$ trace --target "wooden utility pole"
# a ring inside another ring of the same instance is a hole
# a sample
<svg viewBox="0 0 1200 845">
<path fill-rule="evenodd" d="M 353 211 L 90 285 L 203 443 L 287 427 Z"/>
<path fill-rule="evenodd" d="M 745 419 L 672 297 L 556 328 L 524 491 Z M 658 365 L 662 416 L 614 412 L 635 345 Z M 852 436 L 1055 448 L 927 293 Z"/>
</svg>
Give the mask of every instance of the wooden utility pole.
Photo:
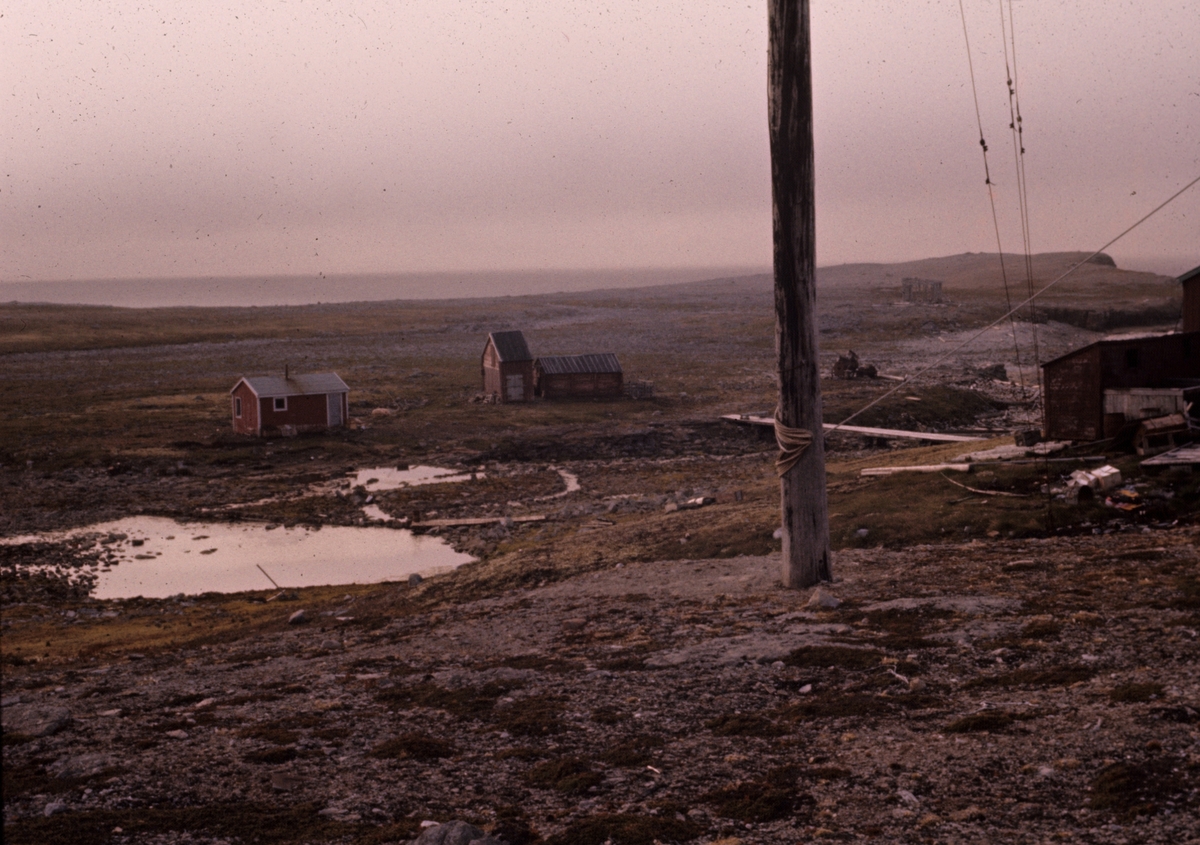
<svg viewBox="0 0 1200 845">
<path fill-rule="evenodd" d="M 782 450 L 780 466 L 783 549 L 782 580 L 787 587 L 807 587 L 831 578 L 827 502 L 815 311 L 815 226 L 813 130 L 809 0 L 769 0 L 769 115 L 773 198 L 776 341 L 779 365 L 779 403 L 776 415 L 776 434 Z"/>
</svg>

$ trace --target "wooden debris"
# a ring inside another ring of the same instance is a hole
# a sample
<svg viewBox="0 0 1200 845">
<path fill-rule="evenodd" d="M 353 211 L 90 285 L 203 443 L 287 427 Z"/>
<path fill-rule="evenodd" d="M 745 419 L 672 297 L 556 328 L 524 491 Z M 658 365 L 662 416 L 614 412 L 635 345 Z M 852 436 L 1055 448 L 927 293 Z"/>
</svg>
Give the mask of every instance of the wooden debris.
<svg viewBox="0 0 1200 845">
<path fill-rule="evenodd" d="M 971 472 L 972 465 L 968 463 L 945 463 L 932 465 L 896 466 L 863 468 L 859 475 L 863 477 L 873 477 L 886 476 L 906 472 L 930 473 L 947 471 L 966 472 Z"/>
</svg>

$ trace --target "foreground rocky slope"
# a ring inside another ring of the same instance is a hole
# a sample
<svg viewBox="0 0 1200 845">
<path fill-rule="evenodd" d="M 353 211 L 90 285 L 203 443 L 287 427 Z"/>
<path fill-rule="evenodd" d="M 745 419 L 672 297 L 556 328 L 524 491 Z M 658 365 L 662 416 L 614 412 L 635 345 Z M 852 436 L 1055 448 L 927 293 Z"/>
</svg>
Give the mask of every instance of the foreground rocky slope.
<svg viewBox="0 0 1200 845">
<path fill-rule="evenodd" d="M 103 652 L 67 664 L 6 666 L 3 683 L 5 841 L 10 842 L 407 842 L 419 834 L 422 821 L 467 820 L 511 843 L 792 842 L 813 839 L 903 842 L 1183 842 L 1194 836 L 1200 811 L 1197 530 L 1192 528 L 1084 537 L 840 552 L 835 563 L 838 581 L 816 594 L 785 590 L 776 583 L 777 559 L 760 557 L 626 564 L 489 595 L 447 576 L 416 585 L 385 585 L 336 606 L 316 606 L 305 590 L 266 628 L 234 640 L 141 654 Z M 141 612 L 177 615 L 191 601 L 140 602 Z"/>
</svg>

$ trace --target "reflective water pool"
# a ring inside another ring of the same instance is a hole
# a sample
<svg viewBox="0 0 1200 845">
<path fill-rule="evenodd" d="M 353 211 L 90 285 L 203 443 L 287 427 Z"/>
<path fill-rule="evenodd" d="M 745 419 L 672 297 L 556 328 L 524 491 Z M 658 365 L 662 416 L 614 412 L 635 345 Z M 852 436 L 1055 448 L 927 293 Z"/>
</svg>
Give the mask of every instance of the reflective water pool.
<svg viewBox="0 0 1200 845">
<path fill-rule="evenodd" d="M 485 477 L 483 472 L 464 472 L 429 466 L 414 466 L 401 469 L 394 467 L 379 467 L 361 470 L 351 476 L 351 486 L 362 486 L 372 492 L 437 483 L 460 482 Z"/>
<path fill-rule="evenodd" d="M 96 598 L 165 597 L 177 594 L 272 589 L 272 580 L 282 588 L 405 580 L 411 574 L 429 575 L 451 570 L 472 559 L 439 539 L 381 527 L 325 527 L 315 530 L 237 523 L 179 523 L 163 517 L 133 517 L 69 532 L 71 536 L 95 534 L 97 545 L 108 550 L 107 562 L 95 570 L 98 580 L 93 594 Z M 55 538 L 14 538 L 11 542 Z"/>
</svg>

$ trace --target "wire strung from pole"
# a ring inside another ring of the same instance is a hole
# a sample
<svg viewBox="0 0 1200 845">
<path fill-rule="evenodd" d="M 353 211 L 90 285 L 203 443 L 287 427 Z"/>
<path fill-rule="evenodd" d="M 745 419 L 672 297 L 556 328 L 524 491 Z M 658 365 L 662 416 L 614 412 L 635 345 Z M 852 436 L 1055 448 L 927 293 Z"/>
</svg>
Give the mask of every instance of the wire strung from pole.
<svg viewBox="0 0 1200 845">
<path fill-rule="evenodd" d="M 1032 239 L 1025 167 L 1025 150 L 1023 136 L 1023 123 L 1019 103 L 1019 80 L 1016 56 L 1015 23 L 1012 0 L 1008 0 L 1009 4 L 1007 23 L 1005 17 L 1004 0 L 998 0 L 1001 28 L 1001 40 L 1004 50 L 1010 121 L 1009 127 L 1012 141 L 1023 249 L 1023 256 L 1027 293 L 1032 300 L 1034 285 L 1032 261 Z M 1045 425 L 1044 413 L 1045 403 L 1035 305 L 1030 300 L 1028 317 L 1031 335 L 1035 378 L 1037 382 L 1036 402 L 1041 408 L 1043 429 Z M 1047 531 L 1054 531 L 1053 497 L 1050 491 L 1050 472 L 1047 452 L 1043 452 L 1043 469 Z"/>
<path fill-rule="evenodd" d="M 1022 234 L 1024 267 L 1026 279 L 1027 295 L 1033 295 L 1034 283 L 1032 261 L 1032 238 L 1025 167 L 1025 151 L 1023 133 L 1023 123 L 1019 101 L 1019 80 L 1016 56 L 1015 29 L 1015 19 L 1011 0 L 1009 0 L 1009 10 L 1007 22 L 1007 34 L 1003 0 L 998 0 L 1001 23 L 1001 40 L 1004 47 L 1010 118 L 1010 131 L 1012 135 L 1015 171 L 1017 183 L 1019 212 Z M 1034 307 L 1031 302 L 1029 313 L 1036 378 L 1040 372 L 1040 353 Z M 1009 61 L 1011 47 L 1011 67 Z"/>
<path fill-rule="evenodd" d="M 1014 313 L 1032 302 L 1064 279 L 1140 226 L 1188 190 L 1200 182 L 1200 176 L 1197 176 L 1141 218 L 1082 260 L 1073 265 L 1053 280 L 1016 306 L 1012 311 L 999 317 L 928 365 L 851 414 L 825 433 L 832 433 L 880 402 L 915 381 L 976 340 L 984 334 L 1008 318 Z"/>
<path fill-rule="evenodd" d="M 1015 355 L 1020 381 L 1024 383 L 1024 370 L 1021 360 L 1017 330 L 1012 303 L 1001 241 L 993 186 L 987 156 L 988 149 L 983 130 L 971 53 L 963 0 L 959 0 L 960 14 L 962 22 L 975 110 L 985 173 L 985 183 L 988 193 L 997 245 L 1003 284 L 1010 321 Z"/>
</svg>

